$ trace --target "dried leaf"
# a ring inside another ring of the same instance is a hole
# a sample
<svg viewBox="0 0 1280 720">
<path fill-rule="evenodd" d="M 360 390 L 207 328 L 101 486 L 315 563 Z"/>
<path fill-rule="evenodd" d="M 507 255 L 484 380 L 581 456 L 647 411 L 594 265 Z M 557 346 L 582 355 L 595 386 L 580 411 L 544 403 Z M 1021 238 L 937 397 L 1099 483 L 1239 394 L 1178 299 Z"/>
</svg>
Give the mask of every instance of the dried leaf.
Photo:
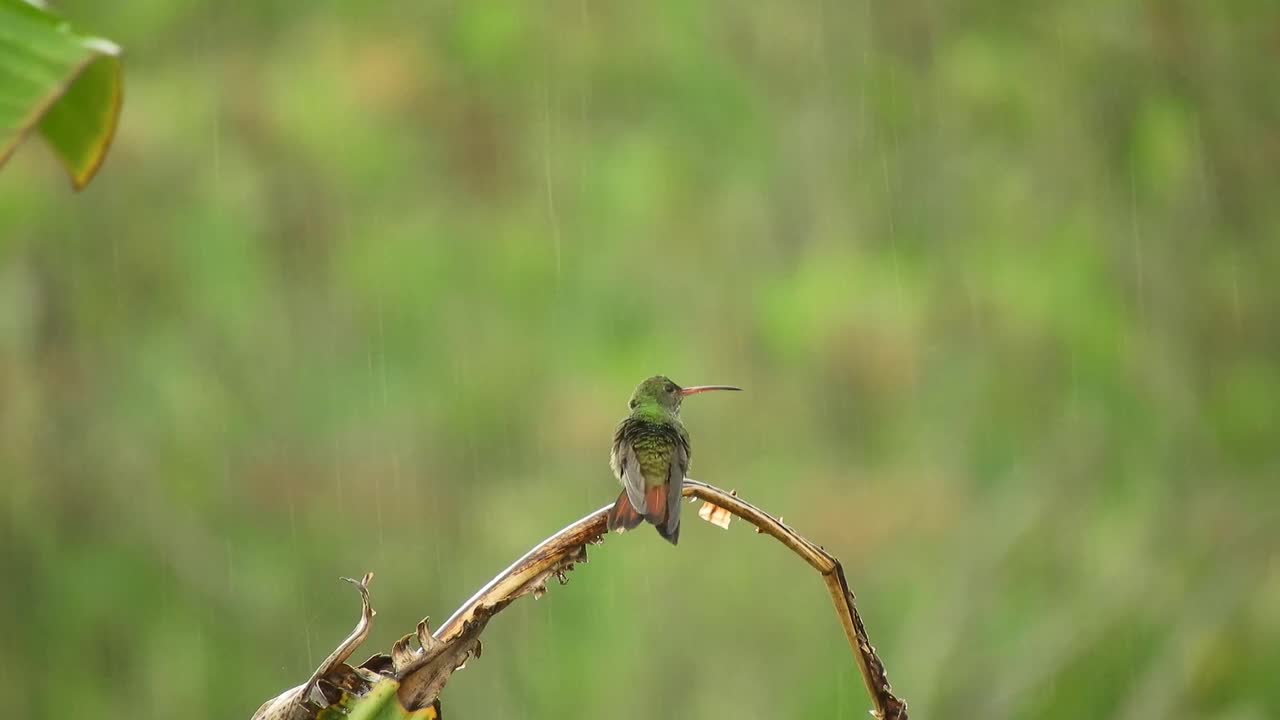
<svg viewBox="0 0 1280 720">
<path fill-rule="evenodd" d="M 373 577 L 373 573 L 368 573 L 360 580 L 341 578 L 356 586 L 361 598 L 362 607 L 360 619 L 350 634 L 325 660 L 306 683 L 286 691 L 275 698 L 264 703 L 253 716 L 254 720 L 300 720 L 314 716 L 316 707 L 324 704 L 326 699 L 317 687 L 320 680 L 334 673 L 341 673 L 342 667 L 357 647 L 367 638 L 375 612 L 372 608 L 368 589 Z"/>
<path fill-rule="evenodd" d="M 412 634 L 406 634 L 393 644 L 391 652 L 394 671 L 398 673 L 401 669 L 405 667 L 417 657 L 417 651 L 412 647 L 411 643 L 415 636 Z"/>
<path fill-rule="evenodd" d="M 698 514 L 700 518 L 720 528 L 725 529 L 729 527 L 732 516 L 729 510 L 705 501 L 699 510 Z"/>
<path fill-rule="evenodd" d="M 432 635 L 430 624 L 430 618 L 428 617 L 421 620 L 416 629 L 419 644 L 423 652 L 427 652 L 433 649 L 437 641 Z"/>
</svg>

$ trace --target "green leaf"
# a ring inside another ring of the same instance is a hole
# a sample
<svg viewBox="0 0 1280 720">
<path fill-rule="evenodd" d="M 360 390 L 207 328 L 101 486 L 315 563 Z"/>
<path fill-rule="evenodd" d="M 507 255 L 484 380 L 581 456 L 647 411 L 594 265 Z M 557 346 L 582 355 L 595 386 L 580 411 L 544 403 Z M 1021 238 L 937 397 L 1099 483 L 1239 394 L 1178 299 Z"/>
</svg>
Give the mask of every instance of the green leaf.
<svg viewBox="0 0 1280 720">
<path fill-rule="evenodd" d="M 76 34 L 63 19 L 25 0 L 0 0 L 0 167 L 6 162 L 20 144 L 36 127 L 65 166 L 76 189 L 84 188 L 97 172 L 114 137 L 122 100 L 123 84 L 119 47 L 108 41 Z"/>
<path fill-rule="evenodd" d="M 363 695 L 344 694 L 339 704 L 323 709 L 318 715 L 318 720 L 439 720 L 440 714 L 438 701 L 424 708 L 414 711 L 407 710 L 400 702 L 397 694 L 400 684 L 393 679 L 385 678 L 378 682 Z"/>
</svg>

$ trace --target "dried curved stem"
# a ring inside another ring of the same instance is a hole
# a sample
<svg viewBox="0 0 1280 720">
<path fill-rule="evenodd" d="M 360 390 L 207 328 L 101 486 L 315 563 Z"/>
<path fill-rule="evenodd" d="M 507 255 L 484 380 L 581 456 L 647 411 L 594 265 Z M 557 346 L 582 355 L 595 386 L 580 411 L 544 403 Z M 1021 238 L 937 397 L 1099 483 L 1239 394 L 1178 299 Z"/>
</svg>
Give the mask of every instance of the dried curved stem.
<svg viewBox="0 0 1280 720">
<path fill-rule="evenodd" d="M 865 626 L 857 609 L 854 595 L 849 587 L 841 564 L 836 558 L 773 516 L 737 497 L 735 493 L 728 493 L 708 484 L 686 479 L 684 493 L 723 508 L 755 526 L 759 531 L 772 536 L 802 558 L 821 574 L 856 660 L 873 703 L 875 716 L 887 720 L 908 720 L 907 703 L 893 694 L 886 670 L 869 638 Z"/>
<path fill-rule="evenodd" d="M 778 519 L 731 493 L 702 482 L 686 479 L 683 493 L 724 509 L 754 526 L 759 532 L 770 535 L 790 549 L 821 574 L 852 650 L 874 706 L 873 715 L 884 720 L 908 720 L 907 703 L 893 694 L 885 668 L 872 645 L 839 561 L 819 546 L 802 536 Z M 479 621 L 483 622 L 516 598 L 526 594 L 544 592 L 547 580 L 554 575 L 564 582 L 564 573 L 576 563 L 586 561 L 586 545 L 601 542 L 606 532 L 606 506 L 569 525 L 540 543 L 489 582 L 459 608 L 434 635 L 435 640 L 450 643 Z M 412 680 L 414 667 L 411 662 L 405 669 L 401 698 L 418 698 L 420 688 Z"/>
<path fill-rule="evenodd" d="M 361 580 L 341 578 L 356 586 L 361 598 L 361 615 L 354 629 L 322 663 L 305 684 L 290 689 L 263 704 L 254 714 L 253 720 L 300 720 L 315 715 L 306 708 L 320 680 L 339 670 L 361 644 L 367 639 L 375 613 L 370 602 L 369 585 L 373 578 L 373 573 L 366 573 Z"/>
</svg>

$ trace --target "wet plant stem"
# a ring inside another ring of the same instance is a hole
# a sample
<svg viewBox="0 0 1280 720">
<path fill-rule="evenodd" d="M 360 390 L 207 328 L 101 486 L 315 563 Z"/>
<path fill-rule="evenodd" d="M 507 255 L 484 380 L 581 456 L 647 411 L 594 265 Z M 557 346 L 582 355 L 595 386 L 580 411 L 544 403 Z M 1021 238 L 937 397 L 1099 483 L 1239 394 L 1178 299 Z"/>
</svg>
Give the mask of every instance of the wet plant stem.
<svg viewBox="0 0 1280 720">
<path fill-rule="evenodd" d="M 757 532 L 771 536 L 794 552 L 821 575 L 850 646 L 874 707 L 873 714 L 883 720 L 908 720 L 907 703 L 892 692 L 885 668 L 869 638 L 840 562 L 820 546 L 802 536 L 779 519 L 738 497 L 735 492 L 727 492 L 706 483 L 686 479 L 683 494 L 722 508 L 755 527 Z M 462 634 L 468 623 L 479 614 L 488 615 L 491 608 L 495 613 L 516 598 L 527 593 L 541 594 L 546 588 L 546 582 L 553 576 L 564 582 L 564 574 L 576 562 L 585 562 L 585 545 L 601 542 L 606 534 L 606 506 L 580 519 L 544 540 L 495 577 L 460 607 L 433 635 L 437 640 L 447 643 Z"/>
</svg>

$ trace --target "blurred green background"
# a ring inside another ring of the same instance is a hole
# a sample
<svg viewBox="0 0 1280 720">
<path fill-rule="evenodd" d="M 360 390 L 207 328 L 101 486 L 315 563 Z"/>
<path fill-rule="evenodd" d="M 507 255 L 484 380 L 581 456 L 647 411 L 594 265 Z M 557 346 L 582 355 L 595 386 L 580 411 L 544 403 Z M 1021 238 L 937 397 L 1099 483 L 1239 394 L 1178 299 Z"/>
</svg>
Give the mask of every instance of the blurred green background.
<svg viewBox="0 0 1280 720">
<path fill-rule="evenodd" d="M 119 138 L 95 184 L 75 196 L 47 149 L 30 142 L 0 174 L 0 690 L 10 717 L 246 718 L 266 699 L 303 680 L 357 619 L 357 595 L 337 578 L 374 570 L 375 634 L 358 656 L 385 649 L 425 614 L 439 621 L 531 544 L 617 495 L 606 461 L 612 430 L 636 381 L 660 371 L 683 383 L 736 382 L 748 393 L 691 399 L 684 414 L 695 443 L 693 477 L 739 491 L 842 557 L 889 675 L 918 718 L 1274 718 L 1280 715 L 1280 203 L 1280 5 L 1273 2 L 884 3 L 880 2 L 541 3 L 91 2 L 58 3 L 81 26 L 127 48 L 127 89 Z M 649 530 L 610 540 L 545 599 L 514 604 L 488 628 L 484 656 L 455 677 L 443 696 L 448 717 L 864 718 L 869 702 L 819 579 L 786 552 L 737 524 L 726 533 L 696 520 L 691 506 L 678 550 Z"/>
</svg>

